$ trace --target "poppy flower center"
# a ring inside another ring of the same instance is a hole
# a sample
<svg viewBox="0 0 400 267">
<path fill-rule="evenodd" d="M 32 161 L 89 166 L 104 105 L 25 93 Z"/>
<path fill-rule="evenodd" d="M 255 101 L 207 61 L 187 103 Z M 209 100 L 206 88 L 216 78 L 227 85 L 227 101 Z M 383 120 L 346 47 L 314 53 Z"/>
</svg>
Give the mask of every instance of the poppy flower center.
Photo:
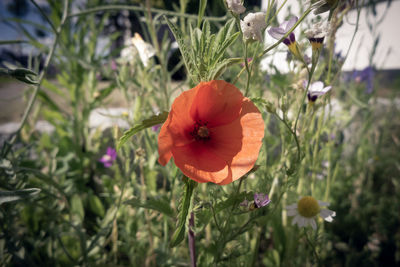
<svg viewBox="0 0 400 267">
<path fill-rule="evenodd" d="M 209 131 L 207 127 L 205 126 L 200 126 L 197 132 L 197 135 L 202 138 L 207 138 L 209 135 Z"/>
<path fill-rule="evenodd" d="M 193 130 L 191 134 L 196 140 L 209 140 L 210 138 L 210 132 L 208 128 L 205 124 L 196 123 Z"/>
<path fill-rule="evenodd" d="M 315 216 L 320 212 L 320 208 L 317 200 L 314 198 L 310 196 L 305 196 L 298 201 L 297 205 L 298 213 L 302 216 L 307 218 L 311 218 Z"/>
</svg>

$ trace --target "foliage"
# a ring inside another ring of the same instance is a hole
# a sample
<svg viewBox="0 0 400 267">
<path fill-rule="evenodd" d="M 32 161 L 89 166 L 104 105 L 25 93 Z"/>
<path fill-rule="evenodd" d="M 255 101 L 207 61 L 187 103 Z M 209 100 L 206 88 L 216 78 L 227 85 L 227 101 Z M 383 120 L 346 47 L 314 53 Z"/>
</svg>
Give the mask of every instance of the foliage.
<svg viewBox="0 0 400 267">
<path fill-rule="evenodd" d="M 274 64 L 262 69 L 260 61 L 272 58 L 277 49 L 287 49 L 281 40 L 265 47 L 263 43 L 243 39 L 239 15 L 229 12 L 223 17 L 210 17 L 210 1 L 200 1 L 198 15 L 185 13 L 188 1 L 182 0 L 176 12 L 135 5 L 103 5 L 104 1 L 88 0 L 77 12 L 69 1 L 49 1 L 50 12 L 38 11 L 49 25 L 41 27 L 52 36 L 52 46 L 47 47 L 25 29 L 23 21 L 10 18 L 38 54 L 28 66 L 10 66 L 0 72 L 25 82 L 30 97 L 19 130 L 2 143 L 0 154 L 0 258 L 5 266 L 189 266 L 191 249 L 185 241 L 188 232 L 195 236 L 197 266 L 394 266 L 399 264 L 400 187 L 398 173 L 400 159 L 398 153 L 400 128 L 396 119 L 400 114 L 396 99 L 398 92 L 385 99 L 380 96 L 377 79 L 371 92 L 366 91 L 370 85 L 364 81 L 340 78 L 344 59 L 334 52 L 335 33 L 352 7 L 345 5 L 330 9 L 332 30 L 321 53 L 313 55 L 313 65 L 292 57 L 287 57 L 288 73 L 281 72 Z M 237 181 L 228 185 L 198 184 L 181 174 L 173 162 L 164 167 L 157 162 L 157 126 L 166 120 L 171 102 L 179 93 L 192 87 L 199 82 L 222 78 L 232 83 L 254 102 L 262 113 L 266 128 L 261 153 L 253 170 Z M 293 226 L 285 208 L 307 194 L 331 203 L 329 208 L 338 213 L 332 223 L 317 222 L 317 230 Z M 121 31 L 104 37 L 105 28 L 114 18 L 126 19 L 120 10 L 131 11 L 139 20 L 144 41 L 154 47 L 154 55 L 144 62 L 129 38 L 123 46 L 111 49 L 124 36 Z M 126 107 L 126 112 L 108 117 L 125 123 L 128 127 L 91 124 L 91 114 L 109 106 L 115 95 L 121 95 L 118 105 Z M 318 81 L 333 85 L 331 92 L 310 103 L 302 81 Z M 309 27 L 307 19 L 315 18 L 307 8 L 296 25 L 302 34 L 297 37 L 299 51 L 304 54 L 309 44 L 303 33 Z M 109 169 L 98 162 L 108 147 L 118 148 L 118 156 Z M 169 69 L 174 45 L 164 28 L 169 28 L 179 47 L 179 63 Z M 276 26 L 276 13 L 282 9 L 271 1 L 268 7 L 267 26 Z M 254 204 L 254 193 L 268 194 L 272 203 L 258 209 Z M 39 133 L 34 126 L 40 118 L 49 122 L 55 131 Z M 186 67 L 187 79 L 175 82 L 171 77 L 182 66 Z M 47 75 L 50 66 L 57 70 L 54 77 Z M 39 69 L 42 56 L 46 56 L 45 64 Z M 371 57 L 380 46 L 377 40 Z M 124 48 L 131 57 L 122 56 Z M 360 7 L 354 6 L 359 17 Z M 106 37 L 107 44 L 99 42 Z M 194 222 L 188 220 L 193 213 Z"/>
</svg>

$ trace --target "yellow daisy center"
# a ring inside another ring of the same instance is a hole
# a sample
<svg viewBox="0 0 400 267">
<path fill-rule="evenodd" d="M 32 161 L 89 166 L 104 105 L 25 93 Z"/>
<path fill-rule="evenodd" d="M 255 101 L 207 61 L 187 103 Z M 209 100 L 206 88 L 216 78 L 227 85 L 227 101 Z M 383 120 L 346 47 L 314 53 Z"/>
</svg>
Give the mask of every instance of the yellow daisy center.
<svg viewBox="0 0 400 267">
<path fill-rule="evenodd" d="M 298 213 L 302 216 L 307 218 L 311 218 L 315 216 L 320 212 L 320 208 L 317 200 L 311 196 L 305 196 L 300 199 L 297 204 Z"/>
</svg>

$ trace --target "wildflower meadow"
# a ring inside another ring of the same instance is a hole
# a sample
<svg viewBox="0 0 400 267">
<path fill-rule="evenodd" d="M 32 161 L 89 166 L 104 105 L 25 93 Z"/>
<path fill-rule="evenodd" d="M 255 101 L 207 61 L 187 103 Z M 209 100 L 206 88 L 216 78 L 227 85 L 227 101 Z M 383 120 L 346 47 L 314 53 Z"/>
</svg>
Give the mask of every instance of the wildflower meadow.
<svg viewBox="0 0 400 267">
<path fill-rule="evenodd" d="M 217 0 L 141 1 L 84 0 L 6 0 L 1 6 L 0 69 L 1 116 L 0 135 L 0 266 L 361 266 L 400 266 L 400 71 L 390 76 L 376 62 L 381 46 L 380 27 L 393 1 L 342 0 L 280 1 Z M 357 62 L 351 51 L 363 50 L 353 42 L 362 27 L 361 21 L 364 14 L 368 19 L 368 29 L 374 37 L 369 54 L 368 67 L 344 71 L 345 62 Z M 343 41 L 337 34 L 346 25 L 350 25 L 349 40 L 345 50 L 337 50 Z M 387 57 L 395 57 L 397 51 L 389 51 Z"/>
</svg>

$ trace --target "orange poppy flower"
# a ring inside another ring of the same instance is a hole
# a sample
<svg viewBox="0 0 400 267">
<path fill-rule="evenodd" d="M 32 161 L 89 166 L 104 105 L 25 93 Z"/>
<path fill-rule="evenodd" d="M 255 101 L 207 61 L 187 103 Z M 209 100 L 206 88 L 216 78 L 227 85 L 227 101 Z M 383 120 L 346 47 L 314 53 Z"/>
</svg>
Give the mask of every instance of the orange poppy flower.
<svg viewBox="0 0 400 267">
<path fill-rule="evenodd" d="M 176 165 L 186 176 L 200 183 L 211 182 L 222 185 L 230 183 L 238 179 L 248 172 L 254 165 L 258 156 L 264 134 L 264 123 L 261 115 L 256 106 L 233 85 L 221 80 L 214 80 L 209 82 L 202 82 L 195 87 L 183 93 L 175 99 L 167 119 L 161 129 L 158 139 L 159 164 L 166 165 L 172 156 Z"/>
</svg>

